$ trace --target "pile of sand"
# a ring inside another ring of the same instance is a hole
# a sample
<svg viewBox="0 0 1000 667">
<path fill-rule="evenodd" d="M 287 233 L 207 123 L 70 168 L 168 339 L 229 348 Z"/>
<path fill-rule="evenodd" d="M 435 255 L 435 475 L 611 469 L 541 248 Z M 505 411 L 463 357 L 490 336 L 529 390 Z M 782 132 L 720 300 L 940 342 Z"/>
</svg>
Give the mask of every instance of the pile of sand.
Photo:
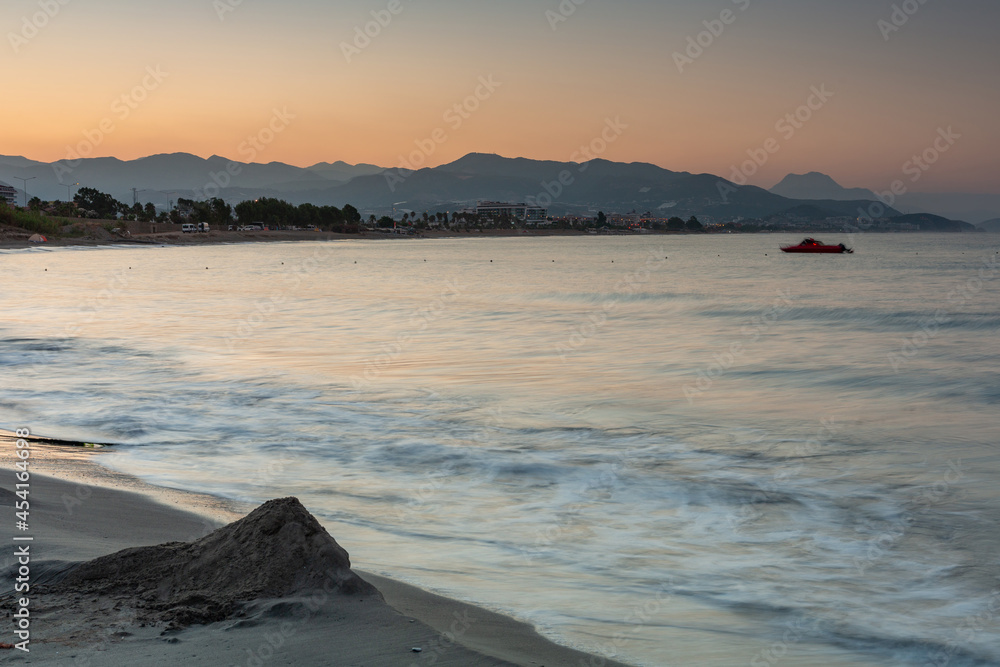
<svg viewBox="0 0 1000 667">
<path fill-rule="evenodd" d="M 151 622 L 169 621 L 175 626 L 214 622 L 233 616 L 239 609 L 239 603 L 264 598 L 280 598 L 318 593 L 352 595 L 380 596 L 374 588 L 351 571 L 348 554 L 295 497 L 268 501 L 249 515 L 194 542 L 173 542 L 151 547 L 131 548 L 71 567 L 47 586 L 45 592 L 79 600 L 96 596 L 135 608 L 140 620 Z"/>
</svg>

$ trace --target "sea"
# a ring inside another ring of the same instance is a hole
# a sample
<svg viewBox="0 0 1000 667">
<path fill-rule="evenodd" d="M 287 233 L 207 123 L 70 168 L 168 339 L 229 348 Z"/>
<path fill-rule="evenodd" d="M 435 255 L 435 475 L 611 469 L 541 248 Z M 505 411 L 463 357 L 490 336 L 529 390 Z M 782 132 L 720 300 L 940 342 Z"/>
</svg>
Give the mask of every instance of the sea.
<svg viewBox="0 0 1000 667">
<path fill-rule="evenodd" d="M 215 245 L 13 249 L 0 251 L 0 427 L 112 446 L 95 456 L 98 463 L 160 485 L 248 503 L 296 495 L 350 553 L 355 568 L 384 574 L 528 621 L 546 636 L 595 655 L 580 667 L 600 666 L 606 656 L 637 665 L 1000 665 L 1000 237 L 983 234 L 856 234 L 823 235 L 823 241 L 854 246 L 854 255 L 785 255 L 778 246 L 801 240 L 788 234 L 420 239 Z"/>
</svg>

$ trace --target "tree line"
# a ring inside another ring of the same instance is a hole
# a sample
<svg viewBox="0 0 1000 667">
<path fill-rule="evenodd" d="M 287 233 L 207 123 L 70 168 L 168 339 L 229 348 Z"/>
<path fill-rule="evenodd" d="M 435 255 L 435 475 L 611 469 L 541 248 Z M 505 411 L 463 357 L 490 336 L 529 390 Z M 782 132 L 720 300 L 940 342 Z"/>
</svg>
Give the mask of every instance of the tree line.
<svg viewBox="0 0 1000 667">
<path fill-rule="evenodd" d="M 28 208 L 37 213 L 44 211 L 57 216 L 132 220 L 163 223 L 204 222 L 218 228 L 236 224 L 262 224 L 270 228 L 303 227 L 345 233 L 358 233 L 362 228 L 362 216 L 354 206 L 318 206 L 310 203 L 295 205 L 280 199 L 266 197 L 241 202 L 234 207 L 218 197 L 202 201 L 182 198 L 168 211 L 158 211 L 152 203 L 128 205 L 117 200 L 111 195 L 89 187 L 81 187 L 70 202 L 52 202 L 47 206 L 37 196 L 31 199 Z M 405 212 L 400 223 L 386 215 L 378 219 L 371 215 L 367 222 L 369 227 L 392 228 L 400 224 L 405 228 L 426 229 L 435 224 L 454 229 L 484 228 L 511 229 L 523 226 L 523 222 L 507 216 L 491 220 L 472 212 L 421 214 Z M 653 222 L 652 229 L 676 231 L 702 231 L 704 226 L 693 216 L 686 221 L 679 217 L 671 217 L 665 222 Z M 608 225 L 608 219 L 603 211 L 585 226 L 600 228 Z"/>
<path fill-rule="evenodd" d="M 29 210 L 38 213 L 45 211 L 57 216 L 100 219 L 120 219 L 163 223 L 204 222 L 221 227 L 226 225 L 260 223 L 272 228 L 294 226 L 317 228 L 329 231 L 356 232 L 360 230 L 361 216 L 357 209 L 349 204 L 342 208 L 309 204 L 294 205 L 279 199 L 267 198 L 241 202 L 234 207 L 220 198 L 198 201 L 182 198 L 168 211 L 159 210 L 151 203 L 129 205 L 119 201 L 109 194 L 90 187 L 81 187 L 70 202 L 59 201 L 47 203 L 34 196 L 28 203 Z"/>
</svg>

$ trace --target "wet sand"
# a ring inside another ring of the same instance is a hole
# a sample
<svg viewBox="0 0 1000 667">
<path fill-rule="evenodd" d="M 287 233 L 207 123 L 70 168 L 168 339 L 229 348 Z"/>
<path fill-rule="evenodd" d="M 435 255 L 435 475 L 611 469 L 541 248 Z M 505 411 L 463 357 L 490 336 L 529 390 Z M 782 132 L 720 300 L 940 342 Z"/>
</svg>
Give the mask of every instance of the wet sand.
<svg viewBox="0 0 1000 667">
<path fill-rule="evenodd" d="M 556 645 L 537 634 L 530 626 L 499 614 L 423 591 L 407 584 L 364 572 L 364 563 L 350 564 L 365 582 L 346 595 L 314 582 L 281 597 L 260 596 L 238 604 L 233 614 L 207 624 L 180 624 L 150 617 L 138 595 L 119 585 L 115 597 L 67 583 L 81 563 L 127 549 L 171 542 L 202 543 L 230 535 L 217 529 L 247 514 L 252 507 L 211 497 L 157 488 L 93 463 L 100 450 L 32 443 L 28 531 L 15 528 L 16 449 L 11 438 L 0 436 L 0 502 L 7 510 L 2 532 L 8 546 L 0 557 L 2 568 L 2 611 L 10 620 L 19 603 L 13 592 L 18 565 L 14 549 L 30 546 L 30 591 L 17 594 L 29 597 L 30 654 L 16 649 L 0 650 L 0 660 L 29 664 L 82 665 L 375 665 L 418 667 L 434 665 L 475 666 L 483 665 L 570 666 L 622 664 Z M 109 578 L 112 585 L 144 574 L 131 558 L 131 569 Z M 0 635 L 0 643 L 18 643 L 12 622 Z M 207 567 L 223 568 L 217 562 L 202 557 Z M 183 568 L 201 568 L 202 563 L 183 563 Z M 164 618 L 171 617 L 172 609 L 160 609 Z M 14 536 L 34 539 L 15 543 Z"/>
</svg>

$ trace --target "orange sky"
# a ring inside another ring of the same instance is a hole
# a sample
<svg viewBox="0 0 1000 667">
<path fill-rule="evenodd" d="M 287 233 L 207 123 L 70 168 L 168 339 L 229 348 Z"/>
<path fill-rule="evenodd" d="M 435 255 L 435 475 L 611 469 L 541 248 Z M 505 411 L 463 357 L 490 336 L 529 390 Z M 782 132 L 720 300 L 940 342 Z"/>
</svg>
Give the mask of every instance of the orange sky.
<svg viewBox="0 0 1000 667">
<path fill-rule="evenodd" d="M 905 173 L 909 160 L 925 151 L 936 160 L 911 186 L 914 191 L 999 192 L 1000 92 L 995 85 L 1000 49 L 992 34 L 1000 16 L 996 3 L 974 0 L 924 4 L 893 31 L 892 5 L 851 0 L 842 3 L 730 0 L 710 5 L 692 0 L 564 3 L 548 2 L 347 1 L 334 6 L 318 1 L 183 0 L 174 3 L 93 1 L 68 3 L 42 22 L 38 2 L 11 0 L 0 12 L 8 31 L 2 58 L 8 75 L 1 153 L 48 161 L 69 157 L 68 147 L 92 142 L 93 154 L 129 159 L 166 151 L 249 159 L 245 141 L 256 136 L 262 149 L 252 151 L 253 162 L 281 161 L 302 166 L 337 160 L 399 166 L 399 157 L 423 146 L 429 166 L 447 162 L 473 151 L 567 161 L 598 138 L 608 118 L 628 127 L 598 155 L 616 161 L 646 161 L 671 169 L 731 176 L 736 167 L 754 184 L 770 187 L 788 172 L 824 171 L 846 186 L 884 188 Z M 935 156 L 934 142 L 941 128 L 961 137 Z M 277 111 L 286 121 L 273 137 L 267 129 Z M 808 108 L 813 87 L 830 95 Z M 367 25 L 374 38 L 354 40 Z"/>
</svg>

